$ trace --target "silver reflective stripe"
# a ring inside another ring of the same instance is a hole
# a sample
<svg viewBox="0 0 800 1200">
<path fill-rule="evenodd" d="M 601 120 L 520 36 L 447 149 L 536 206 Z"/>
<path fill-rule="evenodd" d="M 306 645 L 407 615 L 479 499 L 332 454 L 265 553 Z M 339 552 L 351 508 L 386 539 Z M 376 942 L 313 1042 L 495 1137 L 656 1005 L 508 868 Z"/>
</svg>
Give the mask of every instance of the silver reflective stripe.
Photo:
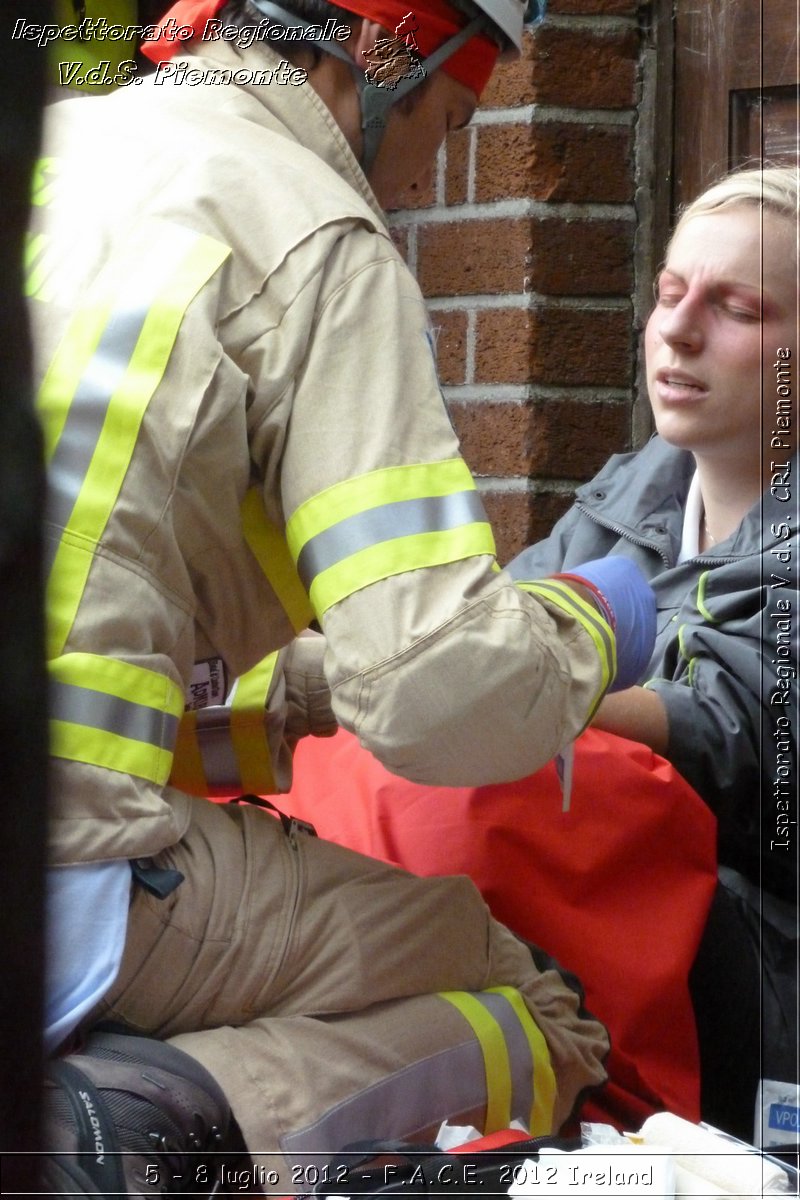
<svg viewBox="0 0 800 1200">
<path fill-rule="evenodd" d="M 152 708 L 89 688 L 52 680 L 50 688 L 50 716 L 55 719 L 113 733 L 169 751 L 174 747 L 179 718 Z"/>
<path fill-rule="evenodd" d="M 99 344 L 76 389 L 63 430 L 49 468 L 49 490 L 47 500 L 47 519 L 61 528 L 66 527 L 82 486 L 104 422 L 109 401 L 125 375 L 152 300 L 158 289 L 154 286 L 154 294 L 130 311 L 114 314 L 104 332 Z M 48 574 L 58 547 L 58 542 L 51 542 L 46 551 L 45 569 Z"/>
<path fill-rule="evenodd" d="M 124 379 L 149 312 L 190 249 L 198 241 L 198 235 L 190 230 L 171 227 L 169 238 L 160 241 L 156 260 L 143 257 L 133 265 L 127 261 L 117 289 L 124 298 L 110 316 L 97 345 L 82 374 L 70 403 L 65 423 L 48 468 L 47 519 L 60 528 L 67 528 L 103 429 L 109 405 Z M 49 575 L 58 547 L 58 541 L 52 541 L 45 552 L 44 570 Z"/>
<path fill-rule="evenodd" d="M 335 1106 L 310 1126 L 284 1135 L 280 1138 L 281 1150 L 293 1155 L 292 1162 L 298 1161 L 297 1152 L 335 1151 L 359 1139 L 394 1139 L 440 1123 L 446 1118 L 484 1107 L 486 1103 L 486 1077 L 482 1050 L 475 1038 L 466 1043 L 446 1050 L 405 1067 Z M 319 1163 L 318 1155 L 308 1160 Z"/>
<path fill-rule="evenodd" d="M 479 494 L 474 489 L 443 496 L 391 502 L 348 517 L 310 539 L 299 554 L 297 570 L 307 588 L 321 572 L 361 550 L 397 538 L 452 529 L 477 522 L 485 522 L 487 518 Z"/>
<path fill-rule="evenodd" d="M 528 1038 L 511 1004 L 504 996 L 485 992 L 475 995 L 491 1014 L 502 1028 L 508 1052 L 511 1071 L 512 1094 L 511 1101 L 511 1119 L 517 1119 L 529 1125 L 533 1103 L 535 1082 L 534 1077 L 535 1067 Z"/>
<path fill-rule="evenodd" d="M 212 706 L 196 711 L 196 736 L 206 782 L 216 788 L 230 788 L 231 792 L 243 791 L 239 765 L 232 742 L 230 728 L 231 713 L 229 708 L 221 706 Z"/>
</svg>

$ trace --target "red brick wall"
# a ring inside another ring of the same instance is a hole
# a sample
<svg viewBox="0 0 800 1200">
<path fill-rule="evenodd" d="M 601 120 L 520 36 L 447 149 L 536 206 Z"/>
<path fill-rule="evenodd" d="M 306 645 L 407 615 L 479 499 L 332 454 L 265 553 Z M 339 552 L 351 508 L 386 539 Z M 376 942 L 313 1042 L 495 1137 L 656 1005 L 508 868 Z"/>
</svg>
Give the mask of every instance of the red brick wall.
<svg viewBox="0 0 800 1200">
<path fill-rule="evenodd" d="M 451 135 L 441 153 L 433 186 L 391 218 L 396 237 L 429 302 L 445 395 L 466 457 L 478 481 L 496 531 L 501 562 L 546 532 L 569 503 L 574 485 L 590 477 L 613 451 L 630 448 L 635 358 L 633 323 L 636 133 L 641 71 L 637 0 L 551 0 L 546 22 L 526 37 L 523 58 L 497 70 L 471 126 Z"/>
</svg>

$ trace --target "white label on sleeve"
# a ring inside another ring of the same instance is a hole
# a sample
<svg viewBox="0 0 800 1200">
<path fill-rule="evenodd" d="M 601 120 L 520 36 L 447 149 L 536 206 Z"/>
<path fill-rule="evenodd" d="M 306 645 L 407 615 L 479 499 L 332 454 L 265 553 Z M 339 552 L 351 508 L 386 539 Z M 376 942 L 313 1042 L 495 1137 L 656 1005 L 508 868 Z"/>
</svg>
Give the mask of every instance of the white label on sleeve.
<svg viewBox="0 0 800 1200">
<path fill-rule="evenodd" d="M 227 692 L 225 664 L 222 658 L 216 657 L 195 662 L 185 704 L 187 712 L 212 706 L 224 704 Z"/>
</svg>

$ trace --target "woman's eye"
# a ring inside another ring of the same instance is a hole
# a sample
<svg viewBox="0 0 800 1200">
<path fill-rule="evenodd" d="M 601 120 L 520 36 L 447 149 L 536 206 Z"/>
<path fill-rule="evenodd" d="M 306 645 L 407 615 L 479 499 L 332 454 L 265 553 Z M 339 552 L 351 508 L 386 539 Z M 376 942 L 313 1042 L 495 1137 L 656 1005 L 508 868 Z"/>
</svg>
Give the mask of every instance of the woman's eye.
<svg viewBox="0 0 800 1200">
<path fill-rule="evenodd" d="M 664 307 L 675 307 L 680 301 L 684 293 L 673 279 L 665 272 L 654 280 L 653 291 L 655 304 Z"/>
<path fill-rule="evenodd" d="M 733 305 L 728 306 L 728 314 L 735 320 L 744 320 L 744 322 L 759 322 L 761 313 L 753 312 L 752 308 L 737 308 Z"/>
<path fill-rule="evenodd" d="M 724 306 L 727 314 L 737 321 L 758 323 L 760 320 L 760 313 L 750 308 L 743 308 L 730 304 Z"/>
</svg>

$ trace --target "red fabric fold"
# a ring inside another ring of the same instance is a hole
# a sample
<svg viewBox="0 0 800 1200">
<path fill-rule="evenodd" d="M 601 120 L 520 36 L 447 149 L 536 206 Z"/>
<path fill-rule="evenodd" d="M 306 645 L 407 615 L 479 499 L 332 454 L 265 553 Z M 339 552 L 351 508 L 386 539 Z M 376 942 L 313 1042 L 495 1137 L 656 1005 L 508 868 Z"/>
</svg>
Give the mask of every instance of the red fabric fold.
<svg viewBox="0 0 800 1200">
<path fill-rule="evenodd" d="M 296 748 L 293 790 L 281 800 L 281 810 L 313 824 L 320 835 L 423 875 L 467 874 L 476 882 L 494 915 L 519 934 L 540 945 L 580 978 L 586 989 L 586 1007 L 607 1025 L 613 1042 L 608 1064 L 611 1083 L 584 1105 L 580 1119 L 611 1122 L 620 1129 L 638 1128 L 649 1114 L 666 1109 L 693 1121 L 699 1120 L 699 1071 L 696 1030 L 687 981 L 716 887 L 716 820 L 706 805 L 666 760 L 639 744 L 590 728 L 576 741 L 571 809 L 564 814 L 560 787 L 553 762 L 524 780 L 478 787 L 431 788 L 393 776 L 343 730 L 332 739 L 304 738 Z"/>
</svg>

